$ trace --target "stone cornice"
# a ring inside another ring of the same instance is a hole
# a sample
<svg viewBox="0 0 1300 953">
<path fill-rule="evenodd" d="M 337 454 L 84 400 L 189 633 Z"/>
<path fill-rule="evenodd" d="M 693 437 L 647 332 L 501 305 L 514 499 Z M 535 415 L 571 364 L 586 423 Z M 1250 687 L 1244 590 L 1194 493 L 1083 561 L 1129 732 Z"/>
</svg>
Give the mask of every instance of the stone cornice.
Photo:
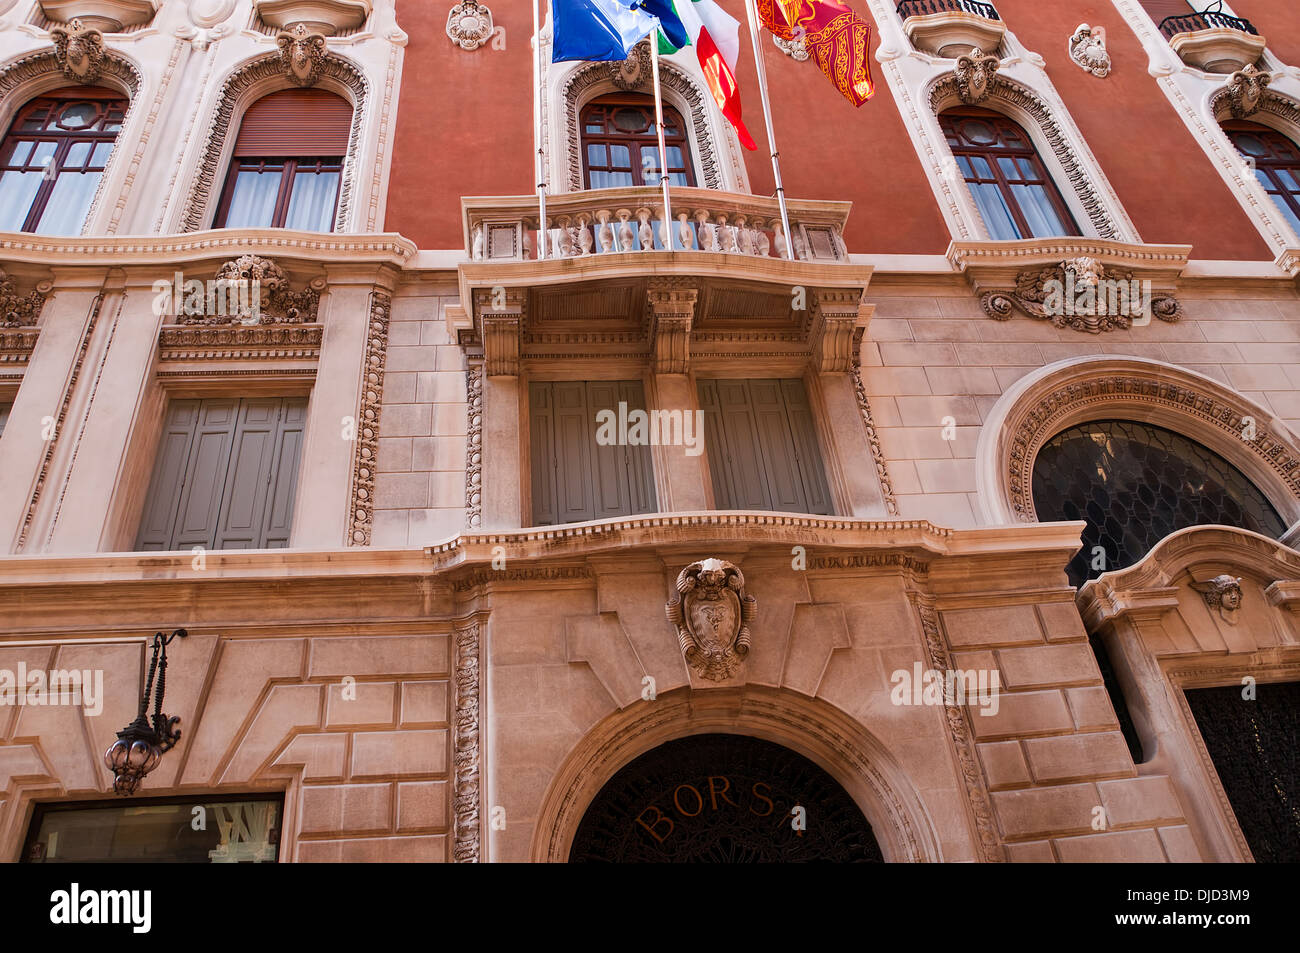
<svg viewBox="0 0 1300 953">
<path fill-rule="evenodd" d="M 1153 284 L 1170 286 L 1186 269 L 1192 249 L 1190 245 L 1162 245 L 1140 244 L 1088 237 L 1060 237 L 1009 241 L 953 241 L 946 254 L 954 269 L 966 275 L 968 281 L 975 290 L 997 285 L 1014 284 L 1019 272 L 1078 258 L 1094 258 L 1103 265 L 1133 272 L 1138 278 L 1151 280 Z"/>
</svg>

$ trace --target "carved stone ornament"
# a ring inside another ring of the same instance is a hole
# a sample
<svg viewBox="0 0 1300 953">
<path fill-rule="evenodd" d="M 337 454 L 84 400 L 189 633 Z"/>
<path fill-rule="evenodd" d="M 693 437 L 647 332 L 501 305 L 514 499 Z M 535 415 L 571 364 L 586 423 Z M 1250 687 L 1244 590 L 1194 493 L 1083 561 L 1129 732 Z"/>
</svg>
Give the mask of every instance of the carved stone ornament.
<svg viewBox="0 0 1300 953">
<path fill-rule="evenodd" d="M 446 32 L 449 38 L 463 50 L 473 51 L 485 44 L 492 36 L 494 29 L 491 11 L 487 6 L 474 0 L 462 0 L 450 8 L 447 19 Z"/>
<path fill-rule="evenodd" d="M 34 326 L 47 298 L 47 293 L 51 286 L 47 283 L 43 283 L 34 290 L 24 295 L 17 291 L 13 282 L 4 271 L 0 269 L 0 328 L 17 328 Z"/>
<path fill-rule="evenodd" d="M 653 80 L 651 72 L 651 58 L 648 43 L 644 41 L 635 46 L 624 61 L 609 63 L 610 80 L 620 89 L 631 91 L 641 90 L 647 87 Z"/>
<path fill-rule="evenodd" d="M 787 41 L 777 36 L 773 35 L 772 39 L 776 47 L 796 61 L 807 61 L 810 57 L 803 38 L 801 37 Z"/>
<path fill-rule="evenodd" d="M 303 23 L 298 23 L 290 30 L 280 32 L 276 38 L 282 70 L 287 78 L 296 85 L 302 87 L 313 87 L 320 76 L 326 53 L 325 37 L 320 33 L 310 31 Z"/>
<path fill-rule="evenodd" d="M 202 313 L 178 314 L 176 323 L 180 325 L 218 325 L 249 324 L 269 325 L 315 323 L 317 316 L 321 279 L 304 291 L 291 291 L 288 277 L 282 268 L 272 261 L 252 254 L 246 254 L 224 264 L 216 274 L 213 289 L 223 306 L 219 308 L 195 308 Z M 257 294 L 256 314 L 250 297 L 255 290 Z M 177 290 L 178 297 L 185 298 L 185 291 Z"/>
<path fill-rule="evenodd" d="M 56 61 L 66 78 L 81 84 L 93 84 L 99 80 L 106 56 L 102 31 L 87 27 L 77 18 L 66 26 L 55 26 L 49 32 L 54 41 Z"/>
<path fill-rule="evenodd" d="M 1232 73 L 1226 85 L 1229 109 L 1234 119 L 1244 119 L 1259 111 L 1265 91 L 1271 82 L 1271 75 L 1253 65 L 1247 65 L 1242 69 Z"/>
<path fill-rule="evenodd" d="M 1103 78 L 1108 75 L 1112 67 L 1111 59 L 1106 46 L 1105 31 L 1103 27 L 1093 27 L 1085 23 L 1079 26 L 1070 39 L 1068 46 L 1070 58 L 1081 68 L 1095 76 Z"/>
<path fill-rule="evenodd" d="M 1132 272 L 1105 266 L 1094 257 L 1079 257 L 1046 268 L 1021 272 L 1014 290 L 985 291 L 981 296 L 980 303 L 987 316 L 996 320 L 1008 320 L 1017 309 L 1034 318 L 1050 321 L 1057 328 L 1068 328 L 1092 334 L 1133 327 L 1135 318 L 1140 318 L 1139 327 L 1149 321 L 1148 313 L 1168 323 L 1177 323 L 1184 312 L 1175 296 L 1166 292 L 1147 292 L 1145 283 L 1136 281 Z"/>
<path fill-rule="evenodd" d="M 959 98 L 967 105 L 977 105 L 987 98 L 996 73 L 1000 66 L 1000 60 L 996 55 L 986 54 L 978 48 L 973 48 L 969 53 L 958 58 L 954 70 Z"/>
<path fill-rule="evenodd" d="M 41 10 L 48 20 L 58 23 L 66 23 L 75 18 L 80 20 L 84 25 L 107 33 L 118 32 L 129 26 L 148 23 L 153 17 L 160 0 L 39 0 Z"/>
<path fill-rule="evenodd" d="M 1192 588 L 1201 593 L 1208 608 L 1217 611 L 1224 620 L 1235 625 L 1237 621 L 1236 612 L 1241 608 L 1242 602 L 1241 578 L 1224 573 L 1204 582 L 1191 582 Z"/>
<path fill-rule="evenodd" d="M 684 657 L 695 672 L 707 680 L 720 681 L 733 676 L 751 648 L 749 627 L 756 615 L 756 599 L 745 593 L 743 573 L 734 564 L 714 558 L 710 558 L 690 564 L 681 571 L 676 582 L 677 595 L 666 606 L 668 620 L 675 626 Z"/>
</svg>

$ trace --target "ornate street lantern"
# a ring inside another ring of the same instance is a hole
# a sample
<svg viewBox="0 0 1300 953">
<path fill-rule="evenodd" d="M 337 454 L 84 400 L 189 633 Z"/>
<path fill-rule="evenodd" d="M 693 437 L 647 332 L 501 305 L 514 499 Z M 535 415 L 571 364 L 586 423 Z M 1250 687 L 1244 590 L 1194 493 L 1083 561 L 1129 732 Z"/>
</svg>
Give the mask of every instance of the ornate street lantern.
<svg viewBox="0 0 1300 953">
<path fill-rule="evenodd" d="M 105 763 L 114 775 L 113 791 L 120 795 L 131 795 L 137 790 L 142 779 L 158 765 L 163 754 L 172 748 L 180 738 L 181 731 L 174 726 L 180 721 L 180 717 L 169 717 L 162 713 L 167 662 L 166 647 L 177 636 L 184 638 L 188 633 L 182 627 L 165 638 L 162 632 L 156 633 L 153 640 L 153 652 L 147 679 L 140 700 L 138 716 L 132 723 L 117 733 L 117 739 L 105 753 Z M 157 678 L 154 712 L 151 725 L 146 715 L 156 672 Z"/>
</svg>

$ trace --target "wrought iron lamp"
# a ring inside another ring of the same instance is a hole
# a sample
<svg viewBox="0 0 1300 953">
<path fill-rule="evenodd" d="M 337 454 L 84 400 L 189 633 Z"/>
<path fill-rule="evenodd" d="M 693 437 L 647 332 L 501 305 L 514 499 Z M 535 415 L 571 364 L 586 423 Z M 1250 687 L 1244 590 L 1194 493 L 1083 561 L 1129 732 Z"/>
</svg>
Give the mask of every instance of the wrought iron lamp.
<svg viewBox="0 0 1300 953">
<path fill-rule="evenodd" d="M 105 763 L 114 775 L 113 791 L 120 795 L 131 795 L 137 790 L 142 779 L 158 765 L 163 754 L 172 748 L 180 738 L 181 731 L 174 726 L 180 721 L 180 717 L 169 717 L 162 712 L 167 662 L 166 647 L 175 637 L 187 637 L 187 631 L 182 628 L 165 637 L 161 631 L 153 637 L 153 652 L 147 679 L 140 700 L 138 716 L 133 722 L 117 733 L 117 739 L 105 753 Z M 155 704 L 151 726 L 147 713 L 151 693 L 154 693 Z M 155 672 L 157 676 L 156 694 L 154 690 Z"/>
</svg>

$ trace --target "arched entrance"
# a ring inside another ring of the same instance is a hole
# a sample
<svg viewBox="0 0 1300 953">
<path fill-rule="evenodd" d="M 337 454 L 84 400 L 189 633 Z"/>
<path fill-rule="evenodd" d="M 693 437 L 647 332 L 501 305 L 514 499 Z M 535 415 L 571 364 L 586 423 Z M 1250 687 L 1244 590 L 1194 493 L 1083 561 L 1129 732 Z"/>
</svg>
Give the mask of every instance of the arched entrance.
<svg viewBox="0 0 1300 953">
<path fill-rule="evenodd" d="M 884 862 L 868 820 L 847 792 L 823 769 L 798 753 L 773 742 L 738 734 L 701 734 L 669 741 L 635 759 L 615 774 L 590 804 L 578 828 L 569 856 L 570 862 Z"/>
</svg>

